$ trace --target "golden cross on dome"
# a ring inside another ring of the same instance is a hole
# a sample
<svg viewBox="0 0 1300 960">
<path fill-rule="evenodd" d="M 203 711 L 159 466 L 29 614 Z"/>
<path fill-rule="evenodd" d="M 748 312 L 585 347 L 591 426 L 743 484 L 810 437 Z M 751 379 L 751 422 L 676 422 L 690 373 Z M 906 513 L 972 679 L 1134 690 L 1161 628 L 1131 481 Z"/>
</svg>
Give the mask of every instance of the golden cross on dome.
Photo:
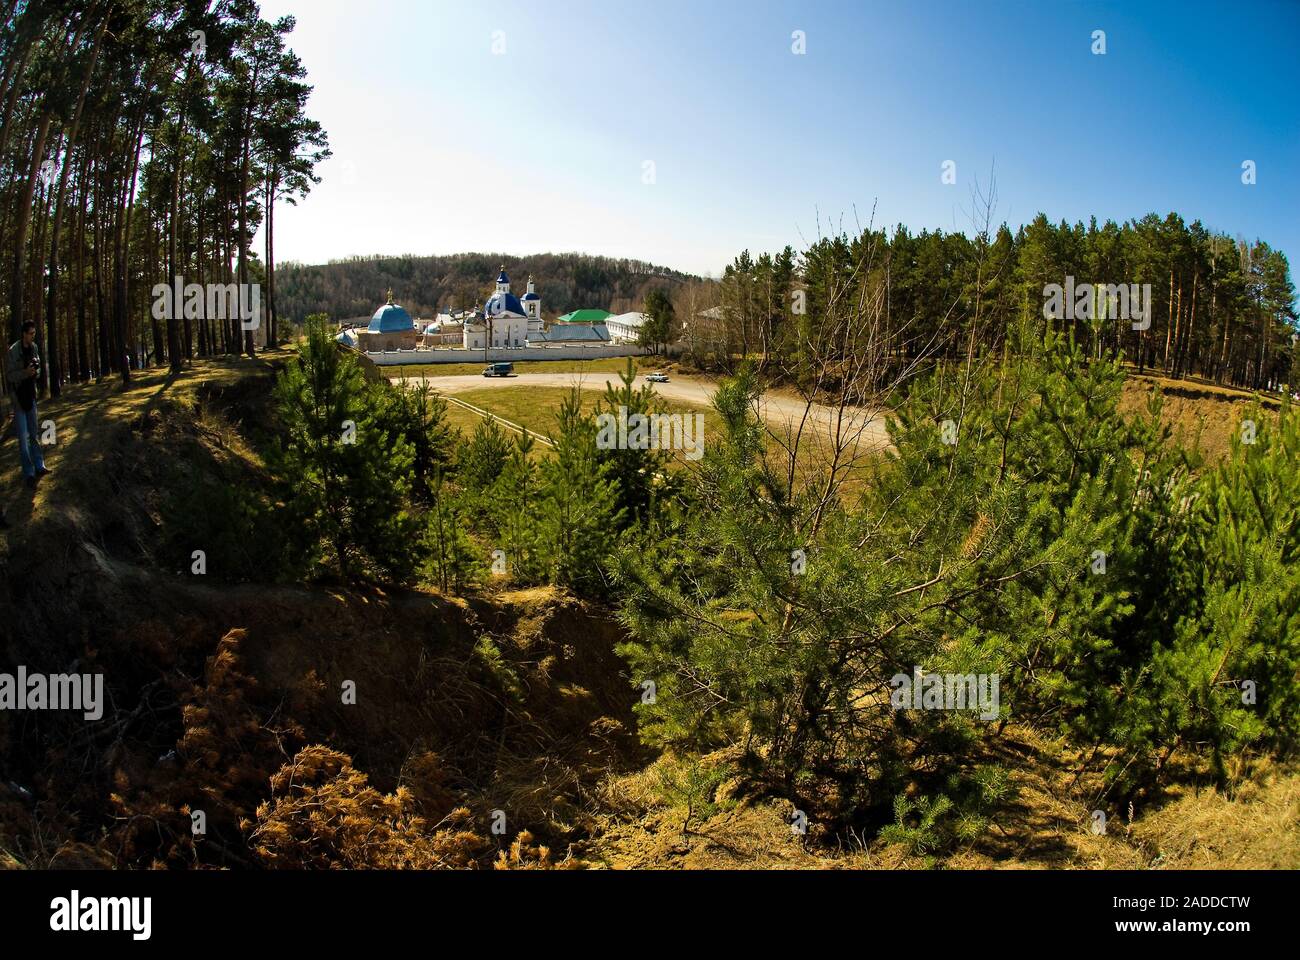
<svg viewBox="0 0 1300 960">
<path fill-rule="evenodd" d="M 387 294 L 387 302 L 390 306 L 394 303 L 393 298 L 393 294 L 391 288 L 389 288 Z"/>
</svg>

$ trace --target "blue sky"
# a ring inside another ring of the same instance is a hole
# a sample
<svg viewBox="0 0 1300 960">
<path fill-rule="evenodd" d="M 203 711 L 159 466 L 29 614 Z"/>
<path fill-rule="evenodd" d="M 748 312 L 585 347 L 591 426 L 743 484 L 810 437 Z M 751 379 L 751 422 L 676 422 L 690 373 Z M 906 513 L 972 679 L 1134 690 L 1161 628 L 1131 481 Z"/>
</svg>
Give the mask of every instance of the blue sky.
<svg viewBox="0 0 1300 960">
<path fill-rule="evenodd" d="M 780 2 L 716 0 L 538 0 L 515 2 L 420 0 L 263 0 L 264 17 L 292 13 L 299 21 L 290 39 L 316 88 L 308 109 L 327 129 L 335 156 L 319 168 L 324 180 L 301 206 L 276 213 L 277 259 L 313 262 L 359 254 L 577 251 L 642 259 L 693 272 L 717 274 L 739 251 L 799 247 L 829 227 L 881 224 L 971 230 L 972 186 L 997 174 L 996 220 L 1018 225 L 1042 210 L 1053 220 L 1121 219 L 1173 210 L 1216 230 L 1269 241 L 1294 260 L 1300 249 L 1300 56 L 1300 3 L 999 2 Z M 1256 161 L 1257 184 L 1241 184 L 1242 161 Z M 1106 31 L 1106 54 L 1092 54 L 1093 30 Z M 956 162 L 956 185 L 940 182 L 945 160 Z M 806 53 L 793 53 L 794 31 L 804 32 Z"/>
</svg>

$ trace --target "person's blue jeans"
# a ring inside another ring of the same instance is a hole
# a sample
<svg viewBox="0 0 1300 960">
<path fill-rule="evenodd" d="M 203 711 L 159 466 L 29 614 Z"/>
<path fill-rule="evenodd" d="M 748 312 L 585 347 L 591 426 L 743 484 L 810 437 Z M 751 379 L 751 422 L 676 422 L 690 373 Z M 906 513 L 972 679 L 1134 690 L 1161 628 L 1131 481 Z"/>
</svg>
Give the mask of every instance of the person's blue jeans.
<svg viewBox="0 0 1300 960">
<path fill-rule="evenodd" d="M 16 431 L 23 473 L 26 478 L 33 478 L 37 471 L 45 469 L 42 451 L 37 438 L 38 429 L 37 406 L 34 401 L 31 410 L 25 411 L 15 404 Z"/>
</svg>

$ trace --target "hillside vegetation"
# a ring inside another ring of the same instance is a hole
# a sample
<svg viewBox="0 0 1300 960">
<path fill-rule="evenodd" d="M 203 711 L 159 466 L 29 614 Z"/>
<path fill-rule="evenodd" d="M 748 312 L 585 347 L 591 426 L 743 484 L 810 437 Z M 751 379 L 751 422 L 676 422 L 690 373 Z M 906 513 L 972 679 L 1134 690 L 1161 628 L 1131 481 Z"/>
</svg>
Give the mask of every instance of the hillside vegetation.
<svg viewBox="0 0 1300 960">
<path fill-rule="evenodd" d="M 271 397 L 274 364 L 246 362 L 205 365 L 173 381 L 147 376 L 131 389 L 85 386 L 48 410 L 62 425 L 52 473 L 32 497 L 7 486 L 12 530 L 4 536 L 1 662 L 43 672 L 103 672 L 108 702 L 102 720 L 87 724 L 78 713 L 0 711 L 0 857 L 10 866 L 285 866 L 422 867 L 549 863 L 547 855 L 520 831 L 557 844 L 590 828 L 598 780 L 640 758 L 623 669 L 613 651 L 620 633 L 607 612 L 554 591 L 508 591 L 460 598 L 346 582 L 273 583 L 279 568 L 256 530 L 223 525 L 283 505 L 262 453 L 279 430 Z M 205 547 L 210 565 L 205 576 L 192 573 L 191 550 Z M 507 835 L 490 833 L 494 809 L 507 810 Z M 202 811 L 207 833 L 194 836 L 191 815 Z M 355 684 L 355 704 L 344 703 L 343 685 Z M 205 509 L 229 512 L 204 523 Z"/>
<path fill-rule="evenodd" d="M 898 758 L 918 779 L 902 793 L 921 805 L 942 769 L 916 751 L 931 736 L 959 754 L 987 791 L 967 827 L 926 807 L 895 822 L 890 796 L 843 817 L 829 768 L 811 767 L 788 789 L 761 769 L 777 758 L 770 747 L 663 736 L 670 684 L 660 683 L 657 710 L 646 710 L 637 622 L 617 623 L 618 604 L 583 576 L 562 588 L 473 573 L 454 591 L 436 590 L 437 564 L 400 586 L 383 586 L 362 561 L 346 579 L 324 567 L 295 568 L 289 534 L 269 518 L 290 514 L 279 447 L 293 436 L 272 388 L 294 360 L 281 353 L 264 360 L 205 364 L 170 381 L 153 374 L 130 387 L 78 387 L 47 410 L 61 424 L 50 475 L 33 496 L 7 488 L 13 529 L 3 539 L 3 660 L 36 669 L 103 671 L 111 700 L 101 723 L 57 713 L 0 713 L 0 853 L 9 866 L 464 867 L 645 867 L 1298 866 L 1300 779 L 1265 735 L 1244 751 L 1212 734 L 1213 700 L 1197 707 L 1198 731 L 1150 780 L 1115 778 L 1136 744 L 1096 742 L 1016 706 L 996 735 L 931 731 L 909 719 L 912 746 Z M 750 632 L 761 625 L 731 603 L 720 622 Z M 1091 812 L 1100 806 L 1113 814 L 1106 834 L 1091 832 Z M 1209 420 L 1222 417 L 1218 398 L 1193 401 Z M 207 548 L 207 573 L 191 572 L 195 544 Z M 811 815 L 807 832 L 791 830 L 796 809 Z M 206 834 L 191 831 L 196 812 L 206 817 Z M 449 476 L 475 467 L 459 457 Z"/>
<path fill-rule="evenodd" d="M 494 288 L 499 270 L 504 266 L 516 295 L 523 296 L 529 275 L 533 276 L 547 318 L 554 318 L 580 308 L 599 308 L 618 313 L 640 310 L 650 290 L 658 288 L 672 289 L 695 277 L 641 261 L 568 253 L 546 253 L 524 257 L 491 253 L 471 253 L 446 256 L 380 256 L 351 258 L 322 265 L 283 264 L 277 276 L 277 300 L 280 312 L 298 322 L 321 310 L 335 320 L 370 315 L 383 303 L 387 290 L 414 316 L 431 318 L 444 309 L 480 309 Z"/>
</svg>

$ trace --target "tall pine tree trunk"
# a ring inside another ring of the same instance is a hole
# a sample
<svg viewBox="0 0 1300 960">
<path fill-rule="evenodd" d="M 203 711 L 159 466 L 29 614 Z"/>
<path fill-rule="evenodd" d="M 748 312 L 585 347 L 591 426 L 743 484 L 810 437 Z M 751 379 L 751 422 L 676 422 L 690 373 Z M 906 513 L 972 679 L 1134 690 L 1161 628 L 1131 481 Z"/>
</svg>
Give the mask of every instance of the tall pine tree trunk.
<svg viewBox="0 0 1300 960">
<path fill-rule="evenodd" d="M 89 378 L 89 360 L 87 338 L 87 306 L 85 264 L 85 237 L 88 190 L 87 178 L 89 167 L 89 157 L 90 151 L 86 149 L 82 168 L 79 178 L 79 194 L 80 206 L 76 233 L 77 321 L 76 356 L 76 378 L 79 383 L 87 382 Z"/>
<path fill-rule="evenodd" d="M 115 233 L 114 247 L 115 267 L 114 324 L 123 384 L 129 384 L 131 377 L 131 349 L 134 345 L 129 342 L 128 314 L 129 306 L 128 298 L 129 252 L 133 207 L 144 133 L 144 112 L 142 108 L 134 134 L 135 149 L 131 170 L 119 209 L 119 226 Z"/>
<path fill-rule="evenodd" d="M 1172 268 L 1169 274 L 1169 322 L 1165 326 L 1165 372 L 1169 374 L 1169 346 L 1174 334 L 1174 272 Z"/>
<path fill-rule="evenodd" d="M 24 318 L 25 275 L 28 268 L 28 246 L 27 239 L 32 217 L 35 189 L 44 153 L 44 149 L 53 118 L 52 113 L 47 111 L 41 121 L 31 152 L 25 179 L 20 189 L 18 203 L 18 219 L 13 240 L 14 248 L 14 263 L 11 275 L 10 298 L 10 312 L 11 340 L 17 340 Z"/>
<path fill-rule="evenodd" d="M 108 20 L 106 16 L 101 22 L 93 43 L 92 52 L 84 72 L 64 150 L 64 161 L 59 181 L 54 213 L 48 270 L 49 280 L 47 323 L 48 364 L 51 396 L 57 397 L 61 391 L 62 370 L 57 343 L 57 330 L 56 297 L 58 282 L 60 237 L 67 182 L 72 165 L 85 101 L 97 63 Z"/>
</svg>

